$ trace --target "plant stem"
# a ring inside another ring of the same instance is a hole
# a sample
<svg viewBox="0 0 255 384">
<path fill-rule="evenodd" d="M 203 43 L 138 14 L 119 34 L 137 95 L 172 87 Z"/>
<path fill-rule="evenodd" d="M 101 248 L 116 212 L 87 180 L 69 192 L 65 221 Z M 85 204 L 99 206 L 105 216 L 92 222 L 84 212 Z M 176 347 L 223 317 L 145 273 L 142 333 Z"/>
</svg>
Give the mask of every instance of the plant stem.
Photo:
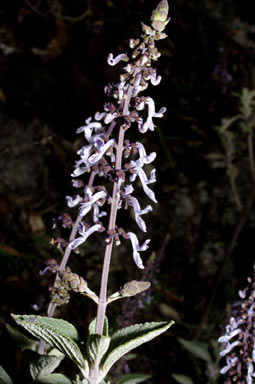
<svg viewBox="0 0 255 384">
<path fill-rule="evenodd" d="M 67 246 L 65 249 L 65 251 L 58 269 L 64 269 L 66 266 L 69 259 L 71 253 L 71 249 Z M 81 217 L 78 213 L 76 220 L 74 224 L 69 238 L 69 242 L 73 241 L 76 236 L 79 226 L 81 219 Z M 57 305 L 51 302 L 49 303 L 47 313 L 48 317 L 52 317 L 54 314 Z M 91 188 L 94 182 L 94 177 L 95 179 L 96 172 L 92 171 L 90 175 L 89 181 L 88 184 L 88 188 Z M 54 285 L 55 288 L 57 286 L 57 282 L 59 279 L 59 277 L 57 273 L 55 280 Z"/>
<path fill-rule="evenodd" d="M 102 334 L 103 332 L 104 319 L 106 310 L 107 302 L 107 287 L 109 271 L 110 264 L 113 244 L 113 239 L 106 245 L 102 273 L 99 300 L 97 315 L 96 328 L 96 334 Z M 116 218 L 119 200 L 119 190 L 118 181 L 115 181 L 113 187 L 111 209 L 108 230 L 110 231 L 115 229 Z M 117 146 L 116 155 L 116 171 L 121 169 L 122 154 L 123 150 L 124 136 L 125 131 L 122 125 L 119 130 L 118 142 Z"/>
<path fill-rule="evenodd" d="M 97 311 L 96 326 L 96 333 L 102 336 L 107 303 L 107 288 L 109 272 L 113 243 L 113 238 L 107 245 L 106 244 L 101 279 L 100 291 L 99 298 L 99 302 Z M 118 181 L 115 181 L 113 187 L 111 209 L 108 230 L 114 230 L 115 228 L 116 219 L 119 200 Z M 119 129 L 118 141 L 116 153 L 115 171 L 121 170 L 123 148 L 125 129 L 121 125 Z M 129 106 L 132 95 L 133 90 L 133 86 L 129 85 L 124 103 L 122 115 L 126 117 L 129 113 Z M 134 77 L 136 76 L 138 69 L 134 73 Z"/>
<path fill-rule="evenodd" d="M 69 259 L 71 253 L 71 249 L 67 246 L 66 248 L 59 266 L 60 269 L 64 269 L 66 266 Z M 69 242 L 71 242 L 76 236 L 79 226 L 81 219 L 80 215 L 78 213 L 76 220 L 74 224 L 69 238 Z M 47 309 L 47 316 L 49 317 L 53 317 L 56 308 L 56 304 L 50 302 Z M 45 349 L 45 342 L 41 339 L 38 348 L 38 352 L 39 354 L 43 354 Z M 94 177 L 95 179 L 96 172 L 92 171 L 89 178 L 88 187 L 91 188 L 94 182 Z M 59 279 L 59 277 L 57 273 L 55 280 L 54 285 L 55 288 L 57 286 L 57 282 Z"/>
</svg>

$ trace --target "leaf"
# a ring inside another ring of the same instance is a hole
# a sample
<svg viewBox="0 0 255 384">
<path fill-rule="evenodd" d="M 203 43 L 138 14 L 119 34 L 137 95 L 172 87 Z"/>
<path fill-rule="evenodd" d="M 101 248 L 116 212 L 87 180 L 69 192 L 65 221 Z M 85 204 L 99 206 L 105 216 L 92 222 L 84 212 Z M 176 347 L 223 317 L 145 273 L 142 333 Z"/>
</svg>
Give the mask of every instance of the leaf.
<svg viewBox="0 0 255 384">
<path fill-rule="evenodd" d="M 75 364 L 86 371 L 88 371 L 88 363 L 84 358 L 79 347 L 72 339 L 61 332 L 63 328 L 61 328 L 61 331 L 49 325 L 48 325 L 47 321 L 43 322 L 40 317 L 39 322 L 37 317 L 25 315 L 12 315 L 13 319 L 17 322 L 17 324 L 24 328 L 28 331 L 34 336 L 45 341 L 57 349 L 65 355 L 69 357 Z M 49 324 L 55 324 L 57 323 L 49 322 Z M 51 320 L 57 320 L 56 318 Z M 31 322 L 31 318 L 33 319 Z"/>
<path fill-rule="evenodd" d="M 62 353 L 60 357 L 59 357 L 52 355 L 41 355 L 36 352 L 29 350 L 27 350 L 25 354 L 25 358 L 29 361 L 29 365 L 30 373 L 32 377 L 34 380 L 39 378 L 43 376 L 46 376 L 54 372 L 54 371 L 59 365 L 62 360 L 63 360 L 64 356 Z"/>
<path fill-rule="evenodd" d="M 96 334 L 92 334 L 90 335 L 89 335 L 86 347 L 87 354 L 89 359 L 93 366 L 94 365 L 99 365 L 100 362 L 102 358 L 108 349 L 111 339 L 110 337 L 103 336 Z"/>
<path fill-rule="evenodd" d="M 88 384 L 88 381 L 85 379 L 80 379 L 79 375 L 76 375 L 76 379 L 73 381 L 73 384 Z"/>
<path fill-rule="evenodd" d="M 212 363 L 212 359 L 210 354 L 208 348 L 207 344 L 202 342 L 198 342 L 186 340 L 179 338 L 179 341 L 186 349 L 197 357 L 202 359 L 209 363 Z"/>
<path fill-rule="evenodd" d="M 72 382 L 69 378 L 62 374 L 52 374 L 50 375 L 44 376 L 36 380 L 36 383 L 49 384 L 72 384 Z"/>
<path fill-rule="evenodd" d="M 233 123 L 241 118 L 241 115 L 239 114 L 229 118 L 223 118 L 221 121 L 221 125 L 214 128 L 219 132 L 219 133 L 224 135 L 228 129 Z"/>
<path fill-rule="evenodd" d="M 180 384 L 194 384 L 193 380 L 187 376 L 180 374 L 172 374 L 171 376 Z"/>
<path fill-rule="evenodd" d="M 3 368 L 4 367 L 0 366 L 0 384 L 13 384 L 13 382 L 9 375 L 7 373 Z"/>
<path fill-rule="evenodd" d="M 96 317 L 94 320 L 90 322 L 88 329 L 89 335 L 94 334 L 96 334 L 96 330 L 95 332 L 96 326 Z M 103 336 L 108 336 L 109 328 L 108 320 L 107 317 L 105 317 L 104 322 Z"/>
<path fill-rule="evenodd" d="M 33 340 L 24 335 L 23 333 L 10 326 L 11 325 L 7 324 L 6 325 L 7 330 L 11 337 L 16 343 L 22 351 L 26 349 L 34 350 L 35 351 L 38 345 L 38 341 Z"/>
<path fill-rule="evenodd" d="M 35 323 L 35 322 L 42 325 L 49 326 L 54 329 L 62 333 L 62 334 L 76 342 L 79 342 L 79 337 L 77 329 L 70 323 L 64 320 L 60 319 L 53 318 L 34 315 L 20 315 L 19 317 L 23 320 L 29 321 L 31 323 Z"/>
<path fill-rule="evenodd" d="M 147 374 L 125 374 L 120 377 L 120 379 L 119 384 L 134 384 L 141 383 L 145 381 L 151 377 L 152 377 L 151 375 Z"/>
<path fill-rule="evenodd" d="M 159 335 L 168 329 L 174 322 L 172 321 L 170 322 L 156 322 L 140 324 L 136 324 L 122 329 L 116 332 L 112 337 L 110 345 L 108 350 L 103 360 L 103 363 L 101 369 L 104 377 L 113 364 L 125 354 L 131 350 L 152 339 Z"/>
</svg>

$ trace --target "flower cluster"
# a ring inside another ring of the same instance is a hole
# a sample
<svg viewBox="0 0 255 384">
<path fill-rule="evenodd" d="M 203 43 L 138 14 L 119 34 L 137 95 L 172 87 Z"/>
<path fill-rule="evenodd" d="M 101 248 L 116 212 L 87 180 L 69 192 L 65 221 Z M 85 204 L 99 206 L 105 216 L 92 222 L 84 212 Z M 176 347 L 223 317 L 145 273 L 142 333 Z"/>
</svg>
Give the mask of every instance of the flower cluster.
<svg viewBox="0 0 255 384">
<path fill-rule="evenodd" d="M 134 182 L 138 176 L 145 194 L 155 203 L 157 202 L 153 191 L 149 186 L 156 181 L 155 168 L 147 175 L 144 166 L 153 162 L 156 156 L 155 152 L 147 154 L 143 144 L 139 142 L 132 143 L 123 136 L 133 123 L 141 133 L 155 130 L 154 118 L 161 118 L 167 108 L 163 107 L 157 112 L 153 99 L 148 96 L 140 96 L 141 92 L 146 90 L 149 84 L 158 85 L 162 77 L 158 75 L 156 69 L 152 67 L 152 62 L 158 60 L 160 53 L 155 45 L 156 41 L 168 37 L 163 31 L 167 23 L 168 5 L 167 1 L 163 0 L 152 15 L 151 22 L 152 27 L 142 24 L 143 32 L 140 39 L 133 39 L 129 41 L 130 52 L 117 55 L 109 54 L 107 60 L 108 64 L 112 66 L 124 61 L 124 65 L 118 82 L 106 85 L 104 91 L 109 100 L 104 106 L 103 111 L 95 113 L 94 117 L 87 118 L 84 125 L 76 131 L 85 135 L 86 144 L 77 153 L 79 157 L 72 172 L 73 186 L 81 191 L 77 195 L 66 197 L 68 207 L 78 207 L 79 211 L 80 224 L 78 230 L 79 236 L 70 241 L 68 246 L 71 250 L 75 250 L 95 232 L 102 232 L 107 231 L 102 220 L 110 209 L 105 208 L 106 204 L 112 205 L 115 198 L 118 209 L 132 207 L 137 225 L 142 231 L 146 233 L 146 225 L 144 220 L 141 216 L 153 210 L 151 204 L 142 209 L 138 200 L 134 195 Z M 106 243 L 113 241 L 115 245 L 120 244 L 120 236 L 131 241 L 134 261 L 139 268 L 144 268 L 140 253 L 148 248 L 149 238 L 141 246 L 135 233 L 123 230 L 115 224 L 113 228 L 109 227 L 107 232 Z M 84 182 L 83 177 L 88 173 L 104 178 L 106 186 L 108 181 L 117 184 L 112 197 L 105 187 L 100 185 L 89 185 Z M 121 128 L 124 132 L 122 138 L 116 138 Z M 121 153 L 121 161 L 117 160 L 119 149 Z"/>
<path fill-rule="evenodd" d="M 243 290 L 238 292 L 241 300 L 233 311 L 233 313 L 229 323 L 225 329 L 225 334 L 218 339 L 218 342 L 224 346 L 219 355 L 225 358 L 226 362 L 220 372 L 226 376 L 225 384 L 235 383 L 240 384 L 251 384 L 254 382 L 255 372 L 255 282 L 254 278 L 248 278 L 248 286 Z"/>
</svg>

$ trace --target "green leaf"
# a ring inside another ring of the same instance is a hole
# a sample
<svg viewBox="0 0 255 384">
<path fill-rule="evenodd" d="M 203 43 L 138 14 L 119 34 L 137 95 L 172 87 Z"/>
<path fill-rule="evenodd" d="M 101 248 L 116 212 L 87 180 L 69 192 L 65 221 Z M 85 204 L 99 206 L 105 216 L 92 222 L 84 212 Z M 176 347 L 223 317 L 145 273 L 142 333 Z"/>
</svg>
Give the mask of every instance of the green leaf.
<svg viewBox="0 0 255 384">
<path fill-rule="evenodd" d="M 7 373 L 3 368 L 4 367 L 0 366 L 0 384 L 13 384 L 13 382 L 9 375 Z"/>
<path fill-rule="evenodd" d="M 28 321 L 31 323 L 35 323 L 47 326 L 49 326 L 54 329 L 62 333 L 62 334 L 76 342 L 79 342 L 79 337 L 77 329 L 70 323 L 64 320 L 60 319 L 53 318 L 34 315 L 20 315 L 22 316 L 18 316 L 24 320 Z"/>
<path fill-rule="evenodd" d="M 50 375 L 44 376 L 36 380 L 36 383 L 49 384 L 72 384 L 72 382 L 69 378 L 62 374 L 52 374 Z"/>
<path fill-rule="evenodd" d="M 36 350 L 39 343 L 36 341 L 31 339 L 26 336 L 21 332 L 12 327 L 8 324 L 6 324 L 6 326 L 7 330 L 11 337 L 16 343 L 22 351 L 26 349 L 34 350 L 35 351 Z"/>
<path fill-rule="evenodd" d="M 63 360 L 64 356 L 62 353 L 61 356 L 57 357 L 53 355 L 41 355 L 36 352 L 29 350 L 25 352 L 25 358 L 29 361 L 29 365 L 30 373 L 32 377 L 34 380 L 39 378 L 43 376 L 46 376 L 54 372 L 54 371 L 59 365 L 62 360 Z"/>
<path fill-rule="evenodd" d="M 90 322 L 88 329 L 89 335 L 96 334 L 96 317 L 94 320 Z M 103 336 L 107 336 L 108 337 L 109 330 L 109 326 L 107 317 L 105 317 L 104 321 Z"/>
<path fill-rule="evenodd" d="M 88 384 L 88 381 L 85 379 L 79 379 L 81 378 L 77 375 L 76 374 L 76 378 L 73 382 L 73 384 Z"/>
<path fill-rule="evenodd" d="M 108 350 L 103 360 L 101 368 L 104 377 L 113 364 L 125 354 L 129 352 L 129 351 L 154 338 L 167 330 L 174 322 L 172 321 L 170 322 L 156 322 L 140 324 L 136 324 L 122 329 L 116 332 L 112 337 L 110 345 Z"/>
<path fill-rule="evenodd" d="M 186 349 L 197 357 L 202 359 L 209 363 L 212 363 L 212 359 L 208 349 L 208 345 L 206 343 L 193 341 L 185 340 L 181 338 L 178 339 L 180 342 Z"/>
<path fill-rule="evenodd" d="M 53 347 L 57 349 L 65 355 L 69 357 L 78 366 L 88 372 L 88 363 L 84 358 L 82 354 L 80 349 L 73 339 L 67 336 L 63 332 L 63 326 L 60 330 L 48 324 L 53 324 L 56 326 L 57 323 L 51 322 L 47 323 L 47 321 L 43 322 L 40 318 L 32 316 L 24 315 L 12 315 L 13 319 L 17 322 L 17 324 L 24 328 L 34 336 L 40 339 L 45 341 Z"/>
<path fill-rule="evenodd" d="M 187 376 L 180 374 L 172 374 L 171 376 L 180 384 L 194 384 L 193 380 Z"/>
<path fill-rule="evenodd" d="M 120 377 L 120 379 L 119 384 L 136 384 L 141 383 L 145 381 L 151 377 L 152 377 L 151 375 L 147 374 L 125 374 Z"/>
<path fill-rule="evenodd" d="M 108 349 L 111 339 L 110 337 L 103 336 L 96 334 L 93 334 L 89 335 L 86 347 L 87 354 L 90 361 L 92 365 L 98 365 L 100 362 L 102 358 Z"/>
</svg>

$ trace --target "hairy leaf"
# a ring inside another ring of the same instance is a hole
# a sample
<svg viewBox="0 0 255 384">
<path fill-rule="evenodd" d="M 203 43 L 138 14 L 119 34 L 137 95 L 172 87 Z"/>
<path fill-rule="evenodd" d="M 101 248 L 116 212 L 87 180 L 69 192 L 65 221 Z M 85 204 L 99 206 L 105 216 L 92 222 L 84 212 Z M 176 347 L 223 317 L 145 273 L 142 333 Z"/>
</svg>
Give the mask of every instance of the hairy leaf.
<svg viewBox="0 0 255 384">
<path fill-rule="evenodd" d="M 7 330 L 11 337 L 16 343 L 22 351 L 26 349 L 34 350 L 35 351 L 36 350 L 39 343 L 40 342 L 31 339 L 26 336 L 21 332 L 17 330 L 8 324 L 6 324 L 6 326 Z"/>
<path fill-rule="evenodd" d="M 7 373 L 3 368 L 4 367 L 0 366 L 0 384 L 13 384 L 13 382 L 10 377 Z"/>
<path fill-rule="evenodd" d="M 89 360 L 92 364 L 93 365 L 98 365 L 106 352 L 109 346 L 111 340 L 110 337 L 103 336 L 95 334 L 90 334 L 92 335 L 89 335 L 86 347 L 87 353 Z"/>
<path fill-rule="evenodd" d="M 49 384 L 72 384 L 72 382 L 69 378 L 62 374 L 50 374 L 52 375 L 43 376 L 36 380 L 36 383 Z"/>
<path fill-rule="evenodd" d="M 74 379 L 73 384 L 88 384 L 88 381 L 85 379 L 80 379 L 80 378 L 77 374 L 75 381 Z"/>
<path fill-rule="evenodd" d="M 148 374 L 125 374 L 120 377 L 120 379 L 119 384 L 136 384 L 141 383 L 147 380 L 152 376 Z"/>
<path fill-rule="evenodd" d="M 171 376 L 180 384 L 194 384 L 193 380 L 187 376 L 180 374 L 172 374 Z"/>
<path fill-rule="evenodd" d="M 47 326 L 50 326 L 51 328 L 56 330 L 62 333 L 62 334 L 76 342 L 79 342 L 79 337 L 77 329 L 70 323 L 64 320 L 60 319 L 53 318 L 34 315 L 21 315 L 20 318 L 25 321 L 29 321 L 31 323 L 35 323 Z"/>
<path fill-rule="evenodd" d="M 170 322 L 155 322 L 140 324 L 136 324 L 122 329 L 116 332 L 112 337 L 110 345 L 108 350 L 104 358 L 102 364 L 101 369 L 104 375 L 108 372 L 112 365 L 125 354 L 131 350 L 152 339 L 159 335 L 168 329 L 174 322 L 172 321 Z"/>
<path fill-rule="evenodd" d="M 29 365 L 30 373 L 32 377 L 34 380 L 39 378 L 43 376 L 46 376 L 54 372 L 55 369 L 57 368 L 64 357 L 63 353 L 62 355 L 58 357 L 53 355 L 41 355 L 36 352 L 29 350 L 27 352 L 26 350 L 25 358 L 29 361 Z"/>
<path fill-rule="evenodd" d="M 180 342 L 186 349 L 197 357 L 202 359 L 209 363 L 213 362 L 212 361 L 211 355 L 210 355 L 207 344 L 202 342 L 198 342 L 187 340 L 185 340 L 181 338 L 178 339 Z"/>
<path fill-rule="evenodd" d="M 17 324 L 24 328 L 28 331 L 34 336 L 40 339 L 45 341 L 73 360 L 73 362 L 81 368 L 88 370 L 88 362 L 84 359 L 80 349 L 74 340 L 64 334 L 59 330 L 47 324 L 37 321 L 37 317 L 30 316 L 16 315 L 12 315 Z M 33 319 L 31 322 L 31 318 Z"/>
<path fill-rule="evenodd" d="M 96 326 L 96 317 L 94 320 L 90 322 L 88 330 L 89 331 L 89 335 L 97 333 L 95 332 Z M 107 317 L 105 317 L 104 321 L 103 336 L 108 336 L 109 326 Z"/>
</svg>

